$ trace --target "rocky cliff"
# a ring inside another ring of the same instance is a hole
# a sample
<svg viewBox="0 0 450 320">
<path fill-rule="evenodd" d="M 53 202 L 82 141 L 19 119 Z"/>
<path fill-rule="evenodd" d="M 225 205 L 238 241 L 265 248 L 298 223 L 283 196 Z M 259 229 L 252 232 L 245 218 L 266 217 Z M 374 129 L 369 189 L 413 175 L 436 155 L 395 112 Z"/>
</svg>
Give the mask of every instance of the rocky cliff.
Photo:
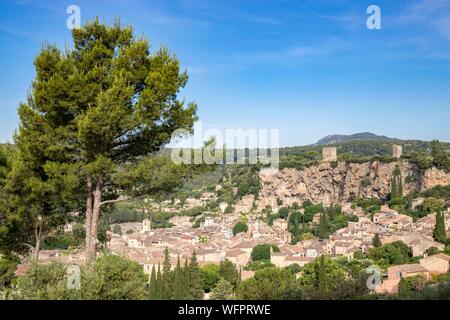
<svg viewBox="0 0 450 320">
<path fill-rule="evenodd" d="M 291 169 L 286 169 L 276 172 L 269 170 L 261 170 L 260 175 L 261 186 L 260 197 L 260 207 L 269 205 L 276 208 L 276 198 L 282 199 L 284 206 L 296 202 L 300 203 L 307 199 L 317 203 L 345 202 L 357 197 L 376 197 L 384 199 L 389 195 L 393 171 L 398 163 L 403 181 L 405 195 L 415 190 L 421 191 L 439 185 L 450 185 L 450 174 L 434 168 L 422 171 L 414 164 L 404 161 L 385 163 L 374 161 L 365 163 L 345 163 L 341 162 L 334 166 L 329 163 L 324 163 L 301 170 Z"/>
</svg>

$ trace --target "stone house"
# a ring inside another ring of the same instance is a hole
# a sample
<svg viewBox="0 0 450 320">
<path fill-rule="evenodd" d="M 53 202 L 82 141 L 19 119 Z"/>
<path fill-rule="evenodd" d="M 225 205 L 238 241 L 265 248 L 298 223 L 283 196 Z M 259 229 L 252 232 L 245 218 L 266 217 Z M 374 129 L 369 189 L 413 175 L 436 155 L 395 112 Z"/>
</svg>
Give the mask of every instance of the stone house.
<svg viewBox="0 0 450 320">
<path fill-rule="evenodd" d="M 290 244 L 292 240 L 292 234 L 289 232 L 283 229 L 276 229 L 275 232 L 275 236 L 283 242 L 287 244 Z"/>
<path fill-rule="evenodd" d="M 242 266 L 242 267 L 247 265 L 250 259 L 250 254 L 247 252 L 243 250 L 239 249 L 233 249 L 226 252 L 225 257 L 226 258 L 238 266 Z"/>
<path fill-rule="evenodd" d="M 273 221 L 273 227 L 276 228 L 280 229 L 287 230 L 288 224 L 288 222 L 286 220 L 282 219 L 277 219 Z"/>
<path fill-rule="evenodd" d="M 144 248 L 146 245 L 144 239 L 139 235 L 135 234 L 131 234 L 126 237 L 127 241 L 127 246 L 131 248 Z"/>
<path fill-rule="evenodd" d="M 383 281 L 382 285 L 377 291 L 386 293 L 393 294 L 397 293 L 399 284 L 402 278 L 406 278 L 421 275 L 428 279 L 430 278 L 430 272 L 424 267 L 419 264 L 409 264 L 405 265 L 392 266 L 388 268 L 388 279 Z"/>
<path fill-rule="evenodd" d="M 435 274 L 443 274 L 447 273 L 450 269 L 450 256 L 447 255 L 442 253 L 437 254 L 432 256 L 426 257 L 420 260 L 420 265 L 424 267 L 431 272 Z"/>
<path fill-rule="evenodd" d="M 413 241 L 409 244 L 409 246 L 412 251 L 413 256 L 416 257 L 424 256 L 426 250 L 430 248 L 434 247 L 441 251 L 442 249 L 443 251 L 445 247 L 446 246 L 442 244 L 435 241 L 423 238 L 421 239 L 417 239 Z"/>
</svg>

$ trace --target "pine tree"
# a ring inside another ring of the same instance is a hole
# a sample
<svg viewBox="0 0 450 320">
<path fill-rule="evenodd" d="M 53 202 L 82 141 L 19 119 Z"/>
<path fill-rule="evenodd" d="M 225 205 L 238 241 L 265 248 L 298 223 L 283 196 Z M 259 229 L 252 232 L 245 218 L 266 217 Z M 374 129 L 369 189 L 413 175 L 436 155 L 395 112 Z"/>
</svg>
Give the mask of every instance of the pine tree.
<svg viewBox="0 0 450 320">
<path fill-rule="evenodd" d="M 224 279 L 229 283 L 235 287 L 237 286 L 239 275 L 239 273 L 234 263 L 233 263 L 227 259 L 220 263 L 219 270 L 219 274 L 220 278 Z"/>
<path fill-rule="evenodd" d="M 319 291 L 322 293 L 326 292 L 327 288 L 326 277 L 325 258 L 324 254 L 323 256 L 322 254 L 320 258 L 319 271 Z"/>
<path fill-rule="evenodd" d="M 194 249 L 186 274 L 187 272 L 187 299 L 192 300 L 201 300 L 204 296 L 203 282 L 203 278 L 202 273 L 197 261 L 196 253 Z"/>
<path fill-rule="evenodd" d="M 157 300 L 158 296 L 157 295 L 158 288 L 157 287 L 157 281 L 156 277 L 155 266 L 152 267 L 152 268 L 150 280 L 149 292 L 149 296 L 150 300 Z"/>
<path fill-rule="evenodd" d="M 234 299 L 235 296 L 234 291 L 234 286 L 224 279 L 220 279 L 217 284 L 211 292 L 210 300 L 230 300 Z"/>
<path fill-rule="evenodd" d="M 382 243 L 378 233 L 376 233 L 372 241 L 373 246 L 376 248 L 378 248 L 382 246 Z"/>
<path fill-rule="evenodd" d="M 174 288 L 173 299 L 176 300 L 181 300 L 185 299 L 185 280 L 184 273 L 181 267 L 180 258 L 178 255 L 177 264 L 177 265 L 174 272 Z"/>
<path fill-rule="evenodd" d="M 435 241 L 442 243 L 446 243 L 447 239 L 445 225 L 445 221 L 444 214 L 440 211 L 439 210 L 436 214 L 436 222 L 434 232 L 434 237 Z"/>
<path fill-rule="evenodd" d="M 78 194 L 85 206 L 85 247 L 87 260 L 95 260 L 98 243 L 98 228 L 102 207 L 109 203 L 104 198 L 106 192 L 114 187 L 114 174 L 126 171 L 127 165 L 155 153 L 170 142 L 173 132 L 180 128 L 189 131 L 196 120 L 196 103 L 185 104 L 178 96 L 181 89 L 187 84 L 188 76 L 180 67 L 180 62 L 165 48 L 150 53 L 149 40 L 134 35 L 132 27 L 122 27 L 118 21 L 111 26 L 106 25 L 96 19 L 72 31 L 73 44 L 65 52 L 54 45 L 44 45 L 35 59 L 36 76 L 32 84 L 28 100 L 19 107 L 20 126 L 14 141 L 24 158 L 36 158 L 45 160 L 45 168 L 39 167 L 39 171 L 60 180 L 62 187 L 66 182 L 66 175 L 69 171 L 81 185 L 72 190 L 73 184 L 63 191 Z M 141 189 L 130 183 L 120 183 L 120 188 L 125 187 L 131 191 Z M 153 190 L 170 189 L 169 184 L 152 186 Z M 72 204 L 75 208 L 80 206 Z"/>
<path fill-rule="evenodd" d="M 165 299 L 171 299 L 173 294 L 173 287 L 171 269 L 171 265 L 169 251 L 167 247 L 166 247 L 164 251 L 163 271 L 162 272 L 162 298 Z"/>
</svg>

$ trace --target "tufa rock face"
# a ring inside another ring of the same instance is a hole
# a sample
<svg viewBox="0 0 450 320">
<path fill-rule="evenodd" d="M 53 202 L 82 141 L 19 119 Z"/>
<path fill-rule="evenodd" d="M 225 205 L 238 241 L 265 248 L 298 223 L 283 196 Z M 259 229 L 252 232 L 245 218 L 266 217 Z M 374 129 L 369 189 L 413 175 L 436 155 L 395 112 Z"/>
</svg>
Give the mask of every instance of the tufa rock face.
<svg viewBox="0 0 450 320">
<path fill-rule="evenodd" d="M 324 163 L 301 170 L 291 169 L 286 168 L 274 174 L 267 174 L 263 171 L 260 172 L 261 189 L 260 194 L 261 202 L 259 206 L 263 208 L 267 206 L 276 207 L 277 198 L 281 199 L 284 205 L 290 205 L 295 202 L 301 203 L 305 200 L 311 200 L 312 202 L 329 204 L 339 202 L 345 202 L 358 197 L 376 197 L 384 200 L 390 192 L 392 176 L 395 166 L 399 165 L 403 182 L 403 193 L 407 194 L 415 190 L 422 191 L 440 185 L 450 185 L 450 174 L 435 168 L 430 169 L 423 172 L 414 164 L 404 161 L 385 163 L 375 161 L 365 163 L 338 163 L 337 167 L 333 168 L 330 163 Z"/>
</svg>

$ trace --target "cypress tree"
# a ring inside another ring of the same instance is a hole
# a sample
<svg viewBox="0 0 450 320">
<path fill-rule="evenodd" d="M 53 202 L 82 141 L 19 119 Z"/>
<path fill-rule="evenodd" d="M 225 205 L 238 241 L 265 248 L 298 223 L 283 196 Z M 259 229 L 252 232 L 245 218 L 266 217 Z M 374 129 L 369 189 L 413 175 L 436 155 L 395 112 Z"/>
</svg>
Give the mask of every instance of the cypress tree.
<svg viewBox="0 0 450 320">
<path fill-rule="evenodd" d="M 163 281 L 162 277 L 160 264 L 158 264 L 157 277 L 157 282 L 156 280 L 157 286 L 157 299 L 160 300 L 165 299 L 163 295 Z"/>
<path fill-rule="evenodd" d="M 164 251 L 164 256 L 162 278 L 162 298 L 165 299 L 169 299 L 172 297 L 173 293 L 173 287 L 171 271 L 171 265 L 169 251 L 167 247 L 166 247 Z"/>
<path fill-rule="evenodd" d="M 326 213 L 322 213 L 320 216 L 319 229 L 319 238 L 321 239 L 325 239 L 328 235 L 328 216 Z"/>
<path fill-rule="evenodd" d="M 187 291 L 187 298 L 190 300 L 201 300 L 204 296 L 203 282 L 203 278 L 202 273 L 197 261 L 195 249 L 192 254 L 189 265 L 187 269 L 187 280 L 186 282 L 188 286 Z"/>
<path fill-rule="evenodd" d="M 156 300 L 157 298 L 157 281 L 156 277 L 155 266 L 152 267 L 150 282 L 149 291 L 149 296 L 151 300 Z"/>
<path fill-rule="evenodd" d="M 401 175 L 399 175 L 398 178 L 398 189 L 397 194 L 399 198 L 402 198 L 403 196 L 403 183 Z"/>
<path fill-rule="evenodd" d="M 391 187 L 391 200 L 393 199 L 397 199 L 398 195 L 397 197 L 397 187 L 396 178 L 394 177 L 392 178 Z"/>
<path fill-rule="evenodd" d="M 326 277 L 325 260 L 325 256 L 322 254 L 320 258 L 319 269 L 319 290 L 321 293 L 325 293 L 327 288 Z"/>
<path fill-rule="evenodd" d="M 382 242 L 381 241 L 378 233 L 376 233 L 372 241 L 373 246 L 377 248 L 378 248 L 382 246 Z"/>
<path fill-rule="evenodd" d="M 442 243 L 446 243 L 447 238 L 446 236 L 445 221 L 443 213 L 439 210 L 436 214 L 436 222 L 434 232 L 434 237 L 435 241 Z"/>
<path fill-rule="evenodd" d="M 174 291 L 173 296 L 174 300 L 183 300 L 185 297 L 185 281 L 184 272 L 181 267 L 180 261 L 180 257 L 178 255 L 176 270 L 175 268 L 174 275 Z"/>
</svg>

